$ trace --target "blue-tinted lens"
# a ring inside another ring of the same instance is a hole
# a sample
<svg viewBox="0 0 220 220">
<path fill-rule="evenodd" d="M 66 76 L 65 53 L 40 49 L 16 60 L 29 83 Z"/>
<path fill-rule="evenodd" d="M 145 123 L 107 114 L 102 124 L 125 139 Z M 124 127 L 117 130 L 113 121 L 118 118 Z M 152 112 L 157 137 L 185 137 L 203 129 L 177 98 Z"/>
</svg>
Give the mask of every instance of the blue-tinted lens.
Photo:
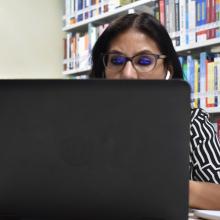
<svg viewBox="0 0 220 220">
<path fill-rule="evenodd" d="M 146 66 L 151 65 L 154 63 L 154 59 L 153 61 L 152 57 L 144 55 L 142 55 L 136 58 L 139 58 L 137 59 L 137 63 L 138 65 L 142 65 Z"/>
<path fill-rule="evenodd" d="M 126 63 L 127 59 L 126 57 L 120 56 L 115 56 L 111 57 L 111 64 L 116 65 L 124 65 L 122 64 Z"/>
</svg>

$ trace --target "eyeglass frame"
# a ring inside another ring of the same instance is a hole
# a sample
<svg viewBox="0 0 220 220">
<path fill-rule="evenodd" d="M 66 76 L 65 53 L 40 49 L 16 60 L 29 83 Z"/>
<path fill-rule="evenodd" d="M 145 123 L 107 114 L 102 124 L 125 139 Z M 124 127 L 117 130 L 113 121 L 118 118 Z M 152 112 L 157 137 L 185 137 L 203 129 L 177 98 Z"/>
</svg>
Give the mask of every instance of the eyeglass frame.
<svg viewBox="0 0 220 220">
<path fill-rule="evenodd" d="M 117 54 L 122 56 L 126 58 L 126 62 L 124 63 L 122 67 L 118 72 L 122 71 L 126 65 L 128 61 L 130 61 L 133 67 L 137 72 L 138 73 L 147 73 L 151 71 L 156 67 L 158 59 L 165 59 L 168 57 L 165 55 L 161 54 L 145 53 L 147 52 L 143 53 L 137 54 L 131 57 L 128 57 L 122 54 L 113 52 L 108 52 L 110 53 L 101 53 L 102 58 L 102 62 L 105 68 L 110 69 L 108 70 L 112 70 L 106 66 L 108 65 L 105 65 L 105 56 L 109 55 L 110 54 Z M 155 59 L 155 63 L 152 69 L 147 72 L 141 72 L 137 70 L 134 63 L 133 62 L 134 57 L 139 56 L 141 55 L 150 55 L 154 57 Z"/>
</svg>

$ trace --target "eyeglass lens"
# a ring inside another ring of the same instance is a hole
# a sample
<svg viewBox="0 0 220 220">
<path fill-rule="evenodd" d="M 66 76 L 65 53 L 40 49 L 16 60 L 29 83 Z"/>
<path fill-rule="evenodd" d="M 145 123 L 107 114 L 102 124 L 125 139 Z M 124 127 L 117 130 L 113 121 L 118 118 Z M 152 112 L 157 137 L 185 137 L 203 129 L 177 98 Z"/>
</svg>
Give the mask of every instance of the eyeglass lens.
<svg viewBox="0 0 220 220">
<path fill-rule="evenodd" d="M 151 71 L 154 67 L 156 63 L 156 59 L 154 55 L 148 54 L 140 54 L 142 55 L 137 55 L 132 58 L 131 57 L 132 63 L 133 65 L 136 70 L 140 72 L 147 72 Z M 105 66 L 109 69 L 116 72 L 122 70 L 127 62 L 131 58 L 128 58 L 122 55 L 118 54 L 109 54 L 104 57 Z"/>
</svg>

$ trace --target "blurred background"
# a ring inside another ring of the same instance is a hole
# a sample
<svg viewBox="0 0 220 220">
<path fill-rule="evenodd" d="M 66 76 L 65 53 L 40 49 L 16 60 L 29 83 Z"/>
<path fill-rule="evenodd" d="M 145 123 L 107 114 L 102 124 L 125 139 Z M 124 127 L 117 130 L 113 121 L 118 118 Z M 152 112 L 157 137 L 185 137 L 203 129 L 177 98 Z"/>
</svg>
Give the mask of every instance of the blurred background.
<svg viewBox="0 0 220 220">
<path fill-rule="evenodd" d="M 62 30 L 62 19 L 64 12 L 64 1 L 62 0 L 0 0 L 0 79 L 23 78 L 63 78 L 62 71 L 63 66 L 62 62 L 63 58 L 63 39 L 65 34 Z"/>
</svg>

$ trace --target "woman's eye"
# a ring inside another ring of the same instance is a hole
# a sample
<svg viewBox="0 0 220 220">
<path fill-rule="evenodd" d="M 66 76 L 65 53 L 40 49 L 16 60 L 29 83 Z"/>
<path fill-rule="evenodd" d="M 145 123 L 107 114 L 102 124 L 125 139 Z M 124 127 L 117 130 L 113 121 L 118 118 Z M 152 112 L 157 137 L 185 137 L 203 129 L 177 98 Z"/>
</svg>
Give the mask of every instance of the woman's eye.
<svg viewBox="0 0 220 220">
<path fill-rule="evenodd" d="M 116 56 L 118 57 L 112 57 L 111 59 L 111 63 L 115 65 L 121 65 L 125 63 L 126 62 L 126 58 L 121 56 Z"/>
<path fill-rule="evenodd" d="M 142 56 L 143 57 L 139 57 L 137 64 L 142 65 L 151 65 L 153 62 L 151 58 L 150 57 Z"/>
</svg>

